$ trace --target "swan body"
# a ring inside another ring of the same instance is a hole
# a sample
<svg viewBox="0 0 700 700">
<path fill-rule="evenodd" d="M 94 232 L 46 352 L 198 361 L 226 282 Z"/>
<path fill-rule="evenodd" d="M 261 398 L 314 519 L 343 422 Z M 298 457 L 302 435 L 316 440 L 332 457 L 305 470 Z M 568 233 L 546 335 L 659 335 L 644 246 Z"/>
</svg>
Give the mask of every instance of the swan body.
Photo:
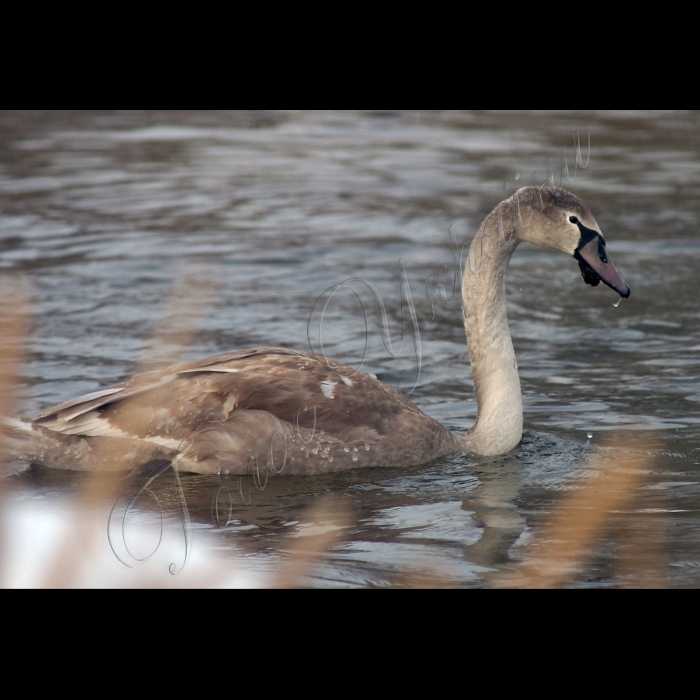
<svg viewBox="0 0 700 700">
<path fill-rule="evenodd" d="M 462 303 L 478 407 L 477 422 L 466 435 L 456 435 L 429 417 L 401 393 L 368 375 L 335 361 L 322 361 L 313 354 L 281 348 L 258 348 L 236 351 L 137 375 L 122 384 L 78 398 L 49 409 L 31 421 L 13 420 L 8 424 L 14 456 L 51 467 L 91 471 L 132 470 L 156 460 L 170 462 L 182 470 L 208 474 L 245 474 L 254 469 L 287 474 L 313 474 L 367 466 L 407 467 L 426 463 L 450 452 L 466 451 L 493 456 L 511 451 L 522 439 L 523 410 L 517 364 L 508 327 L 505 294 L 505 273 L 512 254 L 522 241 L 561 251 L 577 259 L 586 282 L 595 286 L 602 281 L 626 298 L 631 292 L 608 258 L 605 241 L 592 214 L 578 197 L 560 188 L 522 188 L 488 215 L 472 243 L 463 274 Z"/>
</svg>

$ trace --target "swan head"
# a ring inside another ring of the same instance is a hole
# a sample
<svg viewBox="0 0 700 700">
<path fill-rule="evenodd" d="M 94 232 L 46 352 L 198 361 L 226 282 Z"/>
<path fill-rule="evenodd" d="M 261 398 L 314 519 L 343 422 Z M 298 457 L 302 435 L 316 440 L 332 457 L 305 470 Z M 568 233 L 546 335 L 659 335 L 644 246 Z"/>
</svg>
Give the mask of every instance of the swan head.
<svg viewBox="0 0 700 700">
<path fill-rule="evenodd" d="M 520 240 L 530 242 L 543 247 L 559 250 L 573 257 L 578 261 L 584 281 L 591 286 L 597 286 L 601 281 L 625 298 L 630 296 L 630 289 L 611 261 L 606 248 L 606 241 L 594 216 L 580 198 L 564 189 L 552 188 L 527 187 L 519 190 L 510 200 L 514 210 L 514 234 Z"/>
</svg>

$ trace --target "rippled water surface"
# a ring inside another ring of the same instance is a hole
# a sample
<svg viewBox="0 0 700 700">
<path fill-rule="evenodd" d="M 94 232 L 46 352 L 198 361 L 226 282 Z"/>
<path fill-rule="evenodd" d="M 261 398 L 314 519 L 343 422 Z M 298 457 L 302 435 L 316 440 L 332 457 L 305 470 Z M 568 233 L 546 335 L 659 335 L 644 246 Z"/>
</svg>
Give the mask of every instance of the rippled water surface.
<svg viewBox="0 0 700 700">
<path fill-rule="evenodd" d="M 569 169 L 567 187 L 586 201 L 607 236 L 609 254 L 633 291 L 621 304 L 610 288 L 584 286 L 575 260 L 522 244 L 508 269 L 508 310 L 524 395 L 526 436 L 516 452 L 494 460 L 459 454 L 424 467 L 405 470 L 368 469 L 324 477 L 271 479 L 263 490 L 252 488 L 249 504 L 222 502 L 235 484 L 212 477 L 181 476 L 196 546 L 208 547 L 222 559 L 242 558 L 253 575 L 271 572 L 305 536 L 335 529 L 339 535 L 305 580 L 312 586 L 403 586 L 418 569 L 435 572 L 450 585 L 486 587 L 495 573 L 518 563 L 596 455 L 637 452 L 645 471 L 623 509 L 626 519 L 602 533 L 571 585 L 605 587 L 654 581 L 677 587 L 700 584 L 700 381 L 697 370 L 700 363 L 700 114 L 693 112 L 282 111 L 278 112 L 7 112 L 0 113 L 0 271 L 6 279 L 28 278 L 33 288 L 32 329 L 21 379 L 21 414 L 29 416 L 55 403 L 114 384 L 150 362 L 177 357 L 196 358 L 230 349 L 269 344 L 306 349 L 319 332 L 314 305 L 329 287 L 355 277 L 372 284 L 382 294 L 394 340 L 401 331 L 400 262 L 405 268 L 420 330 L 421 372 L 412 398 L 428 413 L 455 430 L 468 429 L 477 414 L 460 307 L 431 294 L 439 279 L 451 295 L 455 250 L 474 234 L 487 212 L 521 185 L 543 183 L 550 169 L 559 185 L 564 145 Z M 365 349 L 365 325 L 358 296 L 368 312 L 369 343 L 364 368 L 390 384 L 410 387 L 417 377 L 410 341 L 396 358 L 383 347 L 367 287 L 358 282 L 335 295 L 324 317 L 323 344 L 328 355 L 357 366 Z M 16 500 L 39 512 L 78 488 L 76 475 L 25 466 L 7 479 Z M 167 517 L 179 519 L 176 493 L 168 479 L 156 491 Z M 632 577 L 622 563 L 631 536 L 646 541 Z M 313 518 L 309 509 L 326 493 L 343 518 Z M 583 168 L 574 166 L 574 132 L 581 133 Z M 161 340 L 156 352 L 150 343 L 155 333 Z M 222 512 L 211 511 L 217 493 Z"/>
</svg>

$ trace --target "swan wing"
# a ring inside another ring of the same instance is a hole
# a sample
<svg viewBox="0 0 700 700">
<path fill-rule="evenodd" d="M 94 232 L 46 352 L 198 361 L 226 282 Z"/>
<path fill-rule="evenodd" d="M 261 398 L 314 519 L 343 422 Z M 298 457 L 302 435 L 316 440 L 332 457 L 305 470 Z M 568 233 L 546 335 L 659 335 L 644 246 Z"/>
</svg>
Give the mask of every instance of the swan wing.
<svg viewBox="0 0 700 700">
<path fill-rule="evenodd" d="M 146 440 L 174 449 L 195 432 L 239 422 L 243 411 L 267 412 L 277 420 L 304 429 L 321 431 L 345 442 L 379 439 L 391 433 L 400 414 L 421 413 L 412 403 L 397 391 L 383 384 L 371 375 L 359 372 L 339 362 L 320 360 L 312 354 L 281 348 L 255 348 L 248 350 L 231 352 L 138 375 L 119 385 L 72 400 L 43 412 L 34 421 L 47 428 L 70 435 L 104 436 Z"/>
</svg>

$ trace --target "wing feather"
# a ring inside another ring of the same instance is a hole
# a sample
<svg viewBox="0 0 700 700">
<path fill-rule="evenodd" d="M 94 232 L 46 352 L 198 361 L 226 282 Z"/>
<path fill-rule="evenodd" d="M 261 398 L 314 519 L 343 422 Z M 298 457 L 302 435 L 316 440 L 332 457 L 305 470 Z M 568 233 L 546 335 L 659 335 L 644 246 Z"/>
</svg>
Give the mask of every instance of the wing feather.
<svg viewBox="0 0 700 700">
<path fill-rule="evenodd" d="M 316 426 L 327 434 L 348 442 L 371 435 L 379 439 L 391 432 L 399 414 L 420 412 L 406 397 L 371 376 L 334 361 L 322 362 L 313 354 L 281 348 L 255 348 L 231 352 L 138 375 L 119 385 L 77 398 L 43 412 L 35 421 L 48 428 L 69 434 L 125 436 L 148 440 L 159 439 L 180 440 L 205 427 L 224 423 L 242 411 L 265 411 L 276 419 L 310 430 Z"/>
</svg>

